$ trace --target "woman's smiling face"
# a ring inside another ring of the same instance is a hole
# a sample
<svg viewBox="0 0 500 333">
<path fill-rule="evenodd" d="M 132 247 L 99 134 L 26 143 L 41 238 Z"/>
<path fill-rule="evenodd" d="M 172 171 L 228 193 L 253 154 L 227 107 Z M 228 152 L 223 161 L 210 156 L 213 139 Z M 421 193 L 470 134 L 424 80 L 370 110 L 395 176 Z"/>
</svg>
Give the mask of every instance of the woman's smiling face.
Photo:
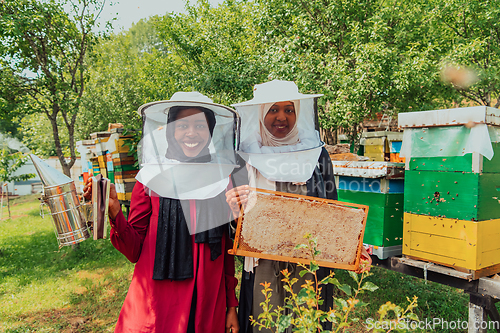
<svg viewBox="0 0 500 333">
<path fill-rule="evenodd" d="M 187 157 L 196 157 L 207 144 L 210 138 L 210 131 L 205 114 L 197 108 L 191 108 L 180 111 L 175 122 L 175 126 L 174 137 L 177 142 Z"/>
<path fill-rule="evenodd" d="M 273 105 L 269 110 L 266 115 L 264 119 L 264 125 L 271 134 L 277 138 L 284 138 L 293 128 L 296 122 L 296 114 L 295 110 L 294 103 L 290 101 L 283 102 L 278 102 Z"/>
</svg>

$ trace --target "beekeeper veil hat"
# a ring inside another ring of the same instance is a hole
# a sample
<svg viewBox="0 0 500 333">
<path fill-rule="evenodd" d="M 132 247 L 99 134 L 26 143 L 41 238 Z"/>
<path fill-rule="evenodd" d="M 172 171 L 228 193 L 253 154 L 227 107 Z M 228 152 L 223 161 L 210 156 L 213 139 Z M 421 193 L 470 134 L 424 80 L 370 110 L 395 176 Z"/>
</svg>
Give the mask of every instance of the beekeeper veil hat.
<svg viewBox="0 0 500 333">
<path fill-rule="evenodd" d="M 235 146 L 238 142 L 237 131 L 239 116 L 233 109 L 222 105 L 213 103 L 211 99 L 198 92 L 177 92 L 168 100 L 149 103 L 141 106 L 138 110 L 143 119 L 143 135 L 140 145 L 140 170 L 136 178 L 152 192 L 162 197 L 184 200 L 193 199 L 201 200 L 215 197 L 227 188 L 229 177 L 236 165 Z"/>
<path fill-rule="evenodd" d="M 324 144 L 320 139 L 316 126 L 316 119 L 315 100 L 323 94 L 306 94 L 300 93 L 296 84 L 291 81 L 274 80 L 269 82 L 256 85 L 253 90 L 254 96 L 251 100 L 233 105 L 241 118 L 241 143 L 238 153 L 245 161 L 254 167 L 267 179 L 271 181 L 292 182 L 305 182 L 311 177 Z M 264 124 L 264 119 L 271 108 L 276 102 L 292 101 L 295 109 L 296 122 L 284 138 L 273 137 Z"/>
</svg>

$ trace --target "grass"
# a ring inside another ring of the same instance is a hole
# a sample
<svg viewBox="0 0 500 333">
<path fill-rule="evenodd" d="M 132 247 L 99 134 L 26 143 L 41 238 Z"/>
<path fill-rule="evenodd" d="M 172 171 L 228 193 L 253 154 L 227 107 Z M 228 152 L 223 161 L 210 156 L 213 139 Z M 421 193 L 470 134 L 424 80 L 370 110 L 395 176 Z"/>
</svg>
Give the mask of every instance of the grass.
<svg viewBox="0 0 500 333">
<path fill-rule="evenodd" d="M 129 286 L 133 266 L 126 258 L 113 248 L 109 240 L 89 240 L 82 242 L 76 251 L 69 247 L 58 248 L 52 225 L 52 220 L 48 215 L 43 220 L 39 215 L 39 204 L 37 196 L 24 196 L 13 200 L 11 206 L 13 218 L 0 221 L 0 305 L 0 331 L 8 333 L 20 332 L 112 332 Z M 376 319 L 379 306 L 388 301 L 402 305 L 407 304 L 406 297 L 417 296 L 419 305 L 415 312 L 422 319 L 442 318 L 448 320 L 468 320 L 468 295 L 460 290 L 430 282 L 426 284 L 423 280 L 380 268 L 373 267 L 374 275 L 368 278 L 380 288 L 362 295 L 361 299 L 370 305 L 356 314 L 362 319 L 357 326 L 345 331 L 354 332 L 367 332 L 363 324 L 368 317 Z M 346 271 L 336 270 L 336 277 L 343 283 L 352 281 Z M 241 273 L 242 260 L 236 260 L 238 277 Z M 460 330 L 449 330 L 449 332 L 460 332 Z"/>
<path fill-rule="evenodd" d="M 425 321 L 427 318 L 430 322 L 435 318 L 441 318 L 447 321 L 458 321 L 462 322 L 468 320 L 468 304 L 469 296 L 461 290 L 429 281 L 426 284 L 424 280 L 392 271 L 377 267 L 372 268 L 373 275 L 367 279 L 379 287 L 376 291 L 364 293 L 359 299 L 370 304 L 367 307 L 357 313 L 363 323 L 369 318 L 378 319 L 378 310 L 381 305 L 389 301 L 405 308 L 409 303 L 406 298 L 408 297 L 411 299 L 414 295 L 418 297 L 418 306 L 414 311 L 420 320 Z M 349 283 L 353 286 L 352 280 L 349 276 L 346 271 L 339 270 L 335 270 L 336 277 L 342 283 Z M 438 332 L 467 332 L 467 330 L 448 329 L 439 329 Z M 359 325 L 355 329 L 349 332 L 363 332 L 368 331 Z M 430 330 L 415 330 L 415 332 L 427 332 Z"/>
<path fill-rule="evenodd" d="M 13 199 L 11 210 L 14 218 L 0 221 L 0 305 L 0 330 L 6 332 L 112 332 L 120 309 L 127 291 L 133 267 L 119 252 L 114 249 L 109 240 L 89 240 L 82 242 L 76 251 L 67 246 L 59 250 L 52 225 L 52 219 L 48 216 L 43 220 L 39 215 L 39 203 L 36 195 Z"/>
</svg>

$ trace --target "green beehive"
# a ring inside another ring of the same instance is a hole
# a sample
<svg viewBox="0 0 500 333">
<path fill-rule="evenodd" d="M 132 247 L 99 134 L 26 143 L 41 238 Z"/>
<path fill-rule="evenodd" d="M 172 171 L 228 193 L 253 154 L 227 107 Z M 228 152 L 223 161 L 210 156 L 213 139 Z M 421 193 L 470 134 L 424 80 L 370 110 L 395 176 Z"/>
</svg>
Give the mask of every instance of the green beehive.
<svg viewBox="0 0 500 333">
<path fill-rule="evenodd" d="M 500 193 L 500 174 L 496 173 L 449 172 L 443 171 L 422 171 L 410 170 L 405 173 L 405 211 L 409 213 L 477 221 L 500 218 L 500 205 L 499 201 Z"/>
<path fill-rule="evenodd" d="M 404 177 L 404 164 L 398 163 L 371 161 L 332 161 L 339 201 L 368 205 L 369 209 L 363 241 L 369 247 L 370 251 L 381 259 L 385 259 L 392 255 L 401 255 L 401 250 L 403 227 L 404 199 L 403 195 Z"/>
<path fill-rule="evenodd" d="M 412 258 L 452 267 L 472 273 L 474 279 L 500 272 L 500 263 L 498 239 L 500 222 L 500 109 L 481 106 L 476 107 L 406 113 L 399 115 L 399 126 L 405 129 L 401 154 L 406 157 L 405 174 L 405 206 L 403 238 L 403 254 Z"/>
<path fill-rule="evenodd" d="M 403 193 L 379 193 L 343 190 L 339 189 L 338 192 L 339 201 L 353 203 L 360 203 L 362 202 L 370 207 L 363 242 L 370 245 L 381 247 L 387 247 L 401 245 L 403 226 L 403 215 L 404 211 L 403 207 L 404 201 Z"/>
<path fill-rule="evenodd" d="M 500 195 L 500 151 L 498 119 L 499 110 L 485 107 L 468 108 L 430 111 L 400 114 L 399 125 L 405 128 L 403 152 L 412 156 L 406 163 L 405 188 L 405 212 L 417 214 L 477 221 L 500 218 L 500 205 L 498 199 Z"/>
</svg>

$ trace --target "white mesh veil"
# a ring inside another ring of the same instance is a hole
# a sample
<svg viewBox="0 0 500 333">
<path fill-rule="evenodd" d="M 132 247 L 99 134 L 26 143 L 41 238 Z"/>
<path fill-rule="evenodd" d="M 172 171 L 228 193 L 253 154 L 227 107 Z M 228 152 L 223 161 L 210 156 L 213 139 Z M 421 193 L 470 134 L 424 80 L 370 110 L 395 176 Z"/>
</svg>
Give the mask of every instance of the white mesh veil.
<svg viewBox="0 0 500 333">
<path fill-rule="evenodd" d="M 239 117 L 233 109 L 225 106 L 213 103 L 208 97 L 196 92 L 177 92 L 170 100 L 149 103 L 142 106 L 138 110 L 143 118 L 143 137 L 139 146 L 140 170 L 136 178 L 149 190 L 148 194 L 167 198 L 180 199 L 187 222 L 189 219 L 186 214 L 189 210 L 189 200 L 199 200 L 196 204 L 201 206 L 212 200 L 217 200 L 229 184 L 231 174 L 236 166 L 235 147 L 238 141 L 238 131 Z M 188 222 L 189 233 L 202 232 L 228 222 L 232 217 L 228 214 L 223 218 L 212 219 L 216 225 L 197 225 L 195 231 Z"/>
<path fill-rule="evenodd" d="M 236 109 L 241 118 L 241 142 L 238 153 L 245 161 L 254 167 L 267 179 L 271 181 L 292 182 L 305 182 L 311 177 L 324 144 L 320 139 L 315 123 L 315 98 L 322 95 L 308 95 L 299 93 L 297 87 L 293 82 L 276 80 L 255 86 L 254 92 L 254 98 L 249 101 L 233 105 Z M 260 114 L 263 107 L 266 112 L 272 104 L 284 101 L 291 101 L 294 105 L 298 116 L 296 121 L 300 143 L 275 147 L 264 146 L 262 143 Z"/>
</svg>

